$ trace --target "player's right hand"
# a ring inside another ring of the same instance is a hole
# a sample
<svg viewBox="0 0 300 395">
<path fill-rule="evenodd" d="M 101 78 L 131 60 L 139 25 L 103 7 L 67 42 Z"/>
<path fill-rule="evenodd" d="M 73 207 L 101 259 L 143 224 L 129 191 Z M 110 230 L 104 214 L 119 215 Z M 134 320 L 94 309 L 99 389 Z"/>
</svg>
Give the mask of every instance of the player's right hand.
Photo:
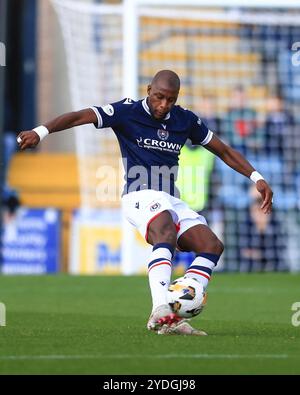
<svg viewBox="0 0 300 395">
<path fill-rule="evenodd" d="M 23 150 L 27 148 L 32 148 L 36 147 L 39 142 L 40 142 L 40 138 L 38 134 L 34 131 L 33 130 L 29 131 L 21 131 L 17 137 L 17 142 L 19 146 L 20 149 Z"/>
<path fill-rule="evenodd" d="M 261 207 L 260 207 L 264 214 L 270 214 L 272 210 L 273 196 L 273 192 L 268 184 L 265 180 L 260 180 L 256 182 L 256 188 L 257 190 L 261 195 L 263 201 Z"/>
</svg>

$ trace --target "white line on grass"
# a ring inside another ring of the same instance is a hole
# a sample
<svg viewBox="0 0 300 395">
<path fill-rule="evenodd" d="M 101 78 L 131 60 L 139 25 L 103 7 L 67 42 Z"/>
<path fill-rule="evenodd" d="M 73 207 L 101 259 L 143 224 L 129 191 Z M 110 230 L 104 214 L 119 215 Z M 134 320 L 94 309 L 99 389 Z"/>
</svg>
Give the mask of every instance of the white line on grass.
<svg viewBox="0 0 300 395">
<path fill-rule="evenodd" d="M 17 356 L 17 355 L 0 356 L 0 360 L 5 361 L 12 360 L 16 361 L 17 360 L 68 360 L 91 359 L 135 359 L 139 358 L 144 359 L 172 359 L 176 358 L 197 359 L 284 359 L 292 357 L 286 354 L 171 354 L 145 355 L 123 354 L 117 354 L 113 355 L 21 355 Z"/>
<path fill-rule="evenodd" d="M 217 288 L 212 288 L 210 289 L 210 293 L 214 293 L 221 294 L 219 293 L 232 294 L 256 294 L 260 293 L 265 295 L 268 294 L 286 294 L 292 292 L 288 289 L 283 288 L 276 290 L 278 289 L 269 289 L 261 287 L 259 288 L 245 288 L 247 287 L 242 288 L 232 287 L 234 288 L 220 287 L 215 287 Z"/>
</svg>

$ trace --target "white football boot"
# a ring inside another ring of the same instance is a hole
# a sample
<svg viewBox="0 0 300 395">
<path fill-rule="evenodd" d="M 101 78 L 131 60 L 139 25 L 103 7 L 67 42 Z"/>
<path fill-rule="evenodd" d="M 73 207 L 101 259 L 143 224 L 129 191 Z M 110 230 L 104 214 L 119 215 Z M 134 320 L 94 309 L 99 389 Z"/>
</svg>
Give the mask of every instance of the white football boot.
<svg viewBox="0 0 300 395">
<path fill-rule="evenodd" d="M 180 322 L 171 324 L 172 325 L 165 324 L 159 329 L 157 333 L 159 334 L 168 335 L 185 335 L 202 336 L 206 336 L 207 334 L 206 332 L 194 328 L 185 320 L 181 320 Z"/>
<path fill-rule="evenodd" d="M 195 329 L 189 324 L 187 319 L 181 319 L 177 315 L 178 319 L 177 322 L 175 321 L 172 323 L 168 322 L 168 321 L 164 323 L 163 324 L 159 329 L 158 327 L 158 334 L 164 334 L 183 335 L 204 336 L 208 335 L 207 334 L 206 332 L 201 330 Z M 200 312 L 198 314 L 202 312 L 206 305 L 207 301 L 207 293 L 205 293 Z"/>
<path fill-rule="evenodd" d="M 147 325 L 147 329 L 150 330 L 157 330 L 166 324 L 169 326 L 174 323 L 177 323 L 182 320 L 182 319 L 172 312 L 172 311 L 169 305 L 165 304 L 159 306 L 153 310 L 149 318 Z"/>
</svg>

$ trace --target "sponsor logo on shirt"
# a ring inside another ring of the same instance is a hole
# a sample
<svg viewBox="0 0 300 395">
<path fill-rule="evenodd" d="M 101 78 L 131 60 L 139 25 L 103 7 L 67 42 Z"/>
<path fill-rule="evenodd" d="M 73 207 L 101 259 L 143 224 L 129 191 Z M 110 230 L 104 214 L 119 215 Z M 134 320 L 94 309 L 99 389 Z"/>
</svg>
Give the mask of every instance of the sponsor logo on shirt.
<svg viewBox="0 0 300 395">
<path fill-rule="evenodd" d="M 136 139 L 138 146 L 142 148 L 143 146 L 143 140 L 141 136 L 139 139 Z"/>
<path fill-rule="evenodd" d="M 138 147 L 148 149 L 152 149 L 174 153 L 179 153 L 182 147 L 182 145 L 177 143 L 170 142 L 162 140 L 157 140 L 149 138 L 144 138 L 144 139 L 141 137 L 136 139 L 136 140 Z"/>
</svg>

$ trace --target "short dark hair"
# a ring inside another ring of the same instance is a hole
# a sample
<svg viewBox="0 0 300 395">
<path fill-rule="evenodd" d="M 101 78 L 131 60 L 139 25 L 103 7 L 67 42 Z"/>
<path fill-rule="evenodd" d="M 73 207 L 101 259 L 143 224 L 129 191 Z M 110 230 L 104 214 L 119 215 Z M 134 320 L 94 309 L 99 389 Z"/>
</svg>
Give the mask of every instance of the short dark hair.
<svg viewBox="0 0 300 395">
<path fill-rule="evenodd" d="M 168 84 L 169 87 L 173 89 L 179 91 L 180 87 L 180 79 L 179 77 L 174 71 L 170 70 L 162 70 L 158 72 L 157 72 L 153 78 L 151 84 L 154 84 L 161 80 L 162 80 Z"/>
</svg>

